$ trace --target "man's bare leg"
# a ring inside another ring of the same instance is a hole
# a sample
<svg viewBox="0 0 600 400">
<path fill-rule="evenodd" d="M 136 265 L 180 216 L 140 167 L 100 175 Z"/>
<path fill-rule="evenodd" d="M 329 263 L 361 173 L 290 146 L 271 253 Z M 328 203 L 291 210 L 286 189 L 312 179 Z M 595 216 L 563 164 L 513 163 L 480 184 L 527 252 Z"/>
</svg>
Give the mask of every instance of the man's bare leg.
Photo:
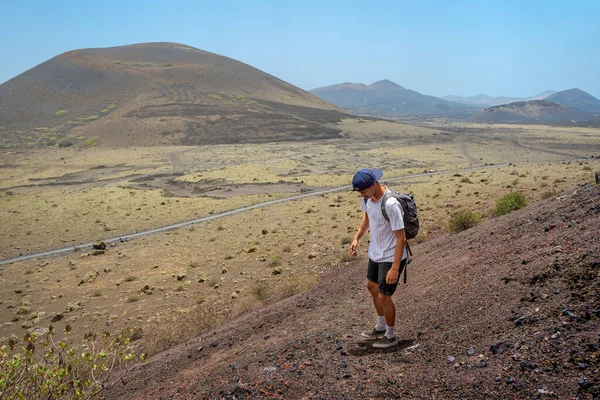
<svg viewBox="0 0 600 400">
<path fill-rule="evenodd" d="M 392 296 L 378 293 L 379 302 L 382 306 L 386 321 L 386 325 L 393 328 L 395 326 L 396 310 L 395 306 L 392 300 Z"/>
<path fill-rule="evenodd" d="M 371 294 L 373 298 L 374 305 L 378 316 L 383 316 L 385 315 L 384 310 L 384 308 L 382 304 L 379 296 L 380 296 L 378 285 L 377 283 L 370 281 L 368 281 L 368 283 L 367 287 Z"/>
<path fill-rule="evenodd" d="M 373 347 L 378 348 L 388 348 L 394 346 L 398 344 L 398 340 L 396 336 L 394 323 L 395 325 L 396 310 L 395 306 L 392 300 L 392 296 L 379 293 L 379 303 L 383 306 L 386 323 L 386 331 L 383 337 L 373 344 Z"/>
</svg>

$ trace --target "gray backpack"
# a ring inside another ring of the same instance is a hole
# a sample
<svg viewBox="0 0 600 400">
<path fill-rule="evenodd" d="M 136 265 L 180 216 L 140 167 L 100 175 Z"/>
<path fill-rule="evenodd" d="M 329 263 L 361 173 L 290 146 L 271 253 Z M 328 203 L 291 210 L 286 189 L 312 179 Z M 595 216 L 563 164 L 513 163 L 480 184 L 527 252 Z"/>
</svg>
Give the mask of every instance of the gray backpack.
<svg viewBox="0 0 600 400">
<path fill-rule="evenodd" d="M 385 204 L 390 197 L 395 197 L 402 208 L 405 234 L 407 239 L 412 239 L 416 237 L 420 227 L 416 205 L 413 194 L 406 194 L 389 189 L 385 193 L 381 202 L 381 210 L 385 219 L 389 222 L 389 218 L 385 209 Z M 365 205 L 368 199 L 364 197 Z"/>
</svg>

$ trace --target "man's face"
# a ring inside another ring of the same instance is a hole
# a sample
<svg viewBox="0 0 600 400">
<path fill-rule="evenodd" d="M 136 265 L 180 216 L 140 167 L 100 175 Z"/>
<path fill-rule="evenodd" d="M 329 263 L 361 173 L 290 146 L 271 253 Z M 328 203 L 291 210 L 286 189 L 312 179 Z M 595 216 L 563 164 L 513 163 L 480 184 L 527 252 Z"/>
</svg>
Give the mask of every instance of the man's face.
<svg viewBox="0 0 600 400">
<path fill-rule="evenodd" d="M 362 191 L 359 191 L 360 196 L 363 197 L 371 198 L 372 197 L 375 195 L 375 184 L 370 187 Z"/>
</svg>

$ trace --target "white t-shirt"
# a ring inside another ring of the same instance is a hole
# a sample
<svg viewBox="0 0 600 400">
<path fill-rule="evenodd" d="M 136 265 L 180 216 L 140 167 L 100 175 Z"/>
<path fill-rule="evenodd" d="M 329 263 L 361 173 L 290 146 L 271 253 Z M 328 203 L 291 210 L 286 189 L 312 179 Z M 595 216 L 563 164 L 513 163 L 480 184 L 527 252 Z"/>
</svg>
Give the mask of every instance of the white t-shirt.
<svg viewBox="0 0 600 400">
<path fill-rule="evenodd" d="M 385 206 L 387 214 L 390 220 L 389 222 L 385 219 L 381 211 L 381 205 L 383 197 L 374 203 L 370 198 L 365 202 L 361 197 L 361 210 L 366 211 L 368 215 L 370 234 L 370 243 L 368 253 L 369 258 L 375 262 L 393 262 L 395 253 L 396 237 L 394 231 L 404 229 L 403 214 L 402 208 L 397 199 L 393 197 L 388 198 Z M 407 258 L 407 251 L 405 246 L 402 259 Z"/>
</svg>

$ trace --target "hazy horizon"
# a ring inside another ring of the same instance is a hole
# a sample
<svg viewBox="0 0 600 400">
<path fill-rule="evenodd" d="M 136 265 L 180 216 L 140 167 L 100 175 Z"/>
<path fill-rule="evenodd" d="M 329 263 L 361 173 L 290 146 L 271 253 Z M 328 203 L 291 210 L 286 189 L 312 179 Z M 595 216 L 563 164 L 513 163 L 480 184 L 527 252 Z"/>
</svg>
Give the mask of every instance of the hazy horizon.
<svg viewBox="0 0 600 400">
<path fill-rule="evenodd" d="M 236 0 L 215 4 L 211 2 L 173 1 L 166 7 L 160 1 L 83 3 L 69 0 L 61 3 L 25 1 L 5 4 L 0 32 L 5 39 L 0 45 L 3 61 L 0 70 L 0 84 L 57 55 L 74 49 L 108 47 L 148 42 L 177 42 L 232 58 L 250 65 L 306 90 L 347 82 L 371 84 L 384 78 L 420 93 L 440 97 L 449 95 L 470 96 L 485 94 L 491 97 L 530 97 L 549 90 L 560 91 L 577 87 L 600 99 L 600 55 L 599 48 L 600 26 L 595 19 L 600 13 L 600 3 L 589 0 L 576 0 L 568 4 L 556 0 L 523 2 L 459 1 L 454 2 L 428 1 L 417 3 L 399 0 L 368 4 L 358 1 L 340 1 L 273 4 L 265 1 L 249 4 Z"/>
</svg>

